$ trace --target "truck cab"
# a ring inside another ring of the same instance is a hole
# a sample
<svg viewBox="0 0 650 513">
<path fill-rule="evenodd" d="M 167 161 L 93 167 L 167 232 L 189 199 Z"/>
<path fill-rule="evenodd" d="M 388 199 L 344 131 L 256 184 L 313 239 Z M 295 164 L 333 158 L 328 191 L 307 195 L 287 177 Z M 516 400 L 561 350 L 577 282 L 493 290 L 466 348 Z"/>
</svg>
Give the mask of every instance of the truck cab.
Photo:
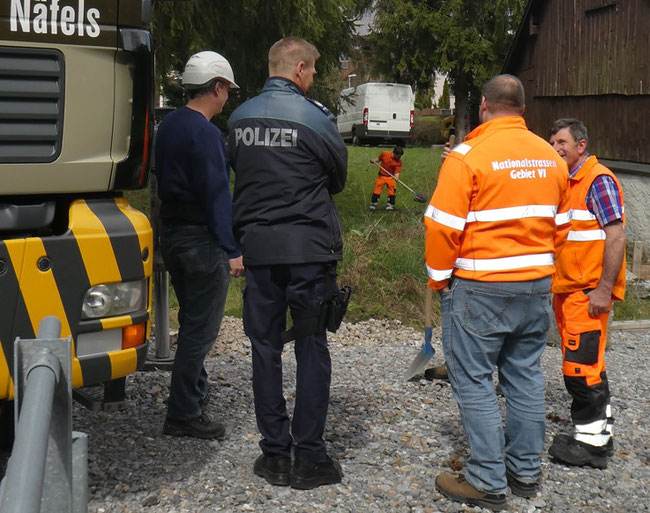
<svg viewBox="0 0 650 513">
<path fill-rule="evenodd" d="M 121 192 L 147 186 L 153 129 L 153 60 L 150 34 L 147 28 L 152 0 L 7 0 L 0 5 L 0 223 L 0 401 L 13 399 L 13 345 L 16 338 L 34 338 L 41 318 L 53 314 L 62 322 L 61 336 L 73 338 L 72 384 L 77 387 L 115 382 L 138 370 L 146 359 L 150 328 L 153 241 L 151 225 L 144 214 L 132 208 Z"/>
</svg>

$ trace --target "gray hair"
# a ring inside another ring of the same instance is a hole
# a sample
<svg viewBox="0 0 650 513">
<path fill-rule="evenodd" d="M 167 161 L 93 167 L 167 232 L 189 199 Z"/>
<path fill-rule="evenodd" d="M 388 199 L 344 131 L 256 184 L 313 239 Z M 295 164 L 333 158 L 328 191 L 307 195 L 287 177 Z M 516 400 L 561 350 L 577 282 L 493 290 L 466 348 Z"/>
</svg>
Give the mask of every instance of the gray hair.
<svg viewBox="0 0 650 513">
<path fill-rule="evenodd" d="M 561 129 L 568 128 L 575 142 L 583 140 L 588 144 L 588 134 L 587 129 L 582 122 L 574 118 L 560 118 L 554 122 L 550 132 L 550 136 L 557 134 Z"/>
</svg>

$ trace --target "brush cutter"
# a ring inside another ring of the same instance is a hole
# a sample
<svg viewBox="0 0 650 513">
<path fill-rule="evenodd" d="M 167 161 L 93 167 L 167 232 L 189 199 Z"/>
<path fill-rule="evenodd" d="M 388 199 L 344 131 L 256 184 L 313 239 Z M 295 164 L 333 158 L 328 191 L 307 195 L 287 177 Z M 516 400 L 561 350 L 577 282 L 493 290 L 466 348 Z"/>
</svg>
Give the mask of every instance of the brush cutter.
<svg viewBox="0 0 650 513">
<path fill-rule="evenodd" d="M 414 195 L 414 201 L 421 203 L 427 203 L 428 201 L 426 197 L 421 193 L 417 192 L 412 189 L 406 184 L 401 180 L 397 178 L 391 173 L 380 165 L 379 163 L 375 162 L 378 167 L 401 184 Z"/>
<path fill-rule="evenodd" d="M 405 372 L 404 377 L 406 380 L 410 380 L 415 376 L 423 372 L 428 363 L 434 354 L 434 350 L 431 344 L 432 332 L 432 293 L 433 293 L 432 289 L 427 286 L 425 297 L 425 340 L 423 345 L 418 354 Z"/>
</svg>

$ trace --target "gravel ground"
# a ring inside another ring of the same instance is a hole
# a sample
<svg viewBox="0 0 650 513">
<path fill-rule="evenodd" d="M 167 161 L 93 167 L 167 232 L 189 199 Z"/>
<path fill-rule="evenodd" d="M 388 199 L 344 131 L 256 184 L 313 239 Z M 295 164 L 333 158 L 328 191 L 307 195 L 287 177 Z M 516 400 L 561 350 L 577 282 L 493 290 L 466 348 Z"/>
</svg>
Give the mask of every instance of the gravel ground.
<svg viewBox="0 0 650 513">
<path fill-rule="evenodd" d="M 161 432 L 170 375 L 162 371 L 141 372 L 129 378 L 127 410 L 116 413 L 92 413 L 76 405 L 74 411 L 74 428 L 89 434 L 89 511 L 98 513 L 148 511 L 175 512 L 245 511 L 268 512 L 453 512 L 482 510 L 447 500 L 436 491 L 433 482 L 438 472 L 460 469 L 468 451 L 456 408 L 448 383 L 419 380 L 404 382 L 402 374 L 422 344 L 422 334 L 395 321 L 372 321 L 343 325 L 337 334 L 330 337 L 333 366 L 331 402 L 325 436 L 331 454 L 341 462 L 345 475 L 342 484 L 306 491 L 271 486 L 252 474 L 253 463 L 259 452 L 250 379 L 250 348 L 239 319 L 226 318 L 219 338 L 206 364 L 212 383 L 213 399 L 207 410 L 227 425 L 227 439 L 217 442 L 163 436 Z M 613 347 L 607 357 L 615 424 L 616 453 L 606 470 L 566 467 L 543 459 L 543 485 L 537 498 L 528 500 L 509 495 L 510 510 L 520 512 L 650 512 L 650 429 L 646 420 L 650 417 L 650 379 L 646 370 L 650 352 L 650 332 L 612 332 Z M 548 346 L 542 361 L 547 378 L 547 449 L 554 434 L 569 431 L 569 399 L 562 382 L 560 349 Z M 295 366 L 292 350 L 285 353 L 285 390 L 292 409 Z M 434 340 L 436 364 L 442 362 L 439 335 Z"/>
</svg>

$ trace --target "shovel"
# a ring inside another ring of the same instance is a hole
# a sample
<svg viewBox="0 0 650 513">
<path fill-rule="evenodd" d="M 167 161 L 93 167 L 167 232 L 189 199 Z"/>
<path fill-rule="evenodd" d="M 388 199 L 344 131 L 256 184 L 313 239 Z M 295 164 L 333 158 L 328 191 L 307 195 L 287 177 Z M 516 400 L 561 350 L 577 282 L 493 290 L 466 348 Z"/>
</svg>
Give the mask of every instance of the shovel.
<svg viewBox="0 0 650 513">
<path fill-rule="evenodd" d="M 411 379 L 415 376 L 423 372 L 428 363 L 434 354 L 434 350 L 431 344 L 432 332 L 432 289 L 427 286 L 425 297 L 425 340 L 423 345 L 418 354 L 405 372 L 404 377 L 407 381 Z"/>
<path fill-rule="evenodd" d="M 392 177 L 398 182 L 400 183 L 415 196 L 413 198 L 416 202 L 423 203 L 427 203 L 427 199 L 421 192 L 417 192 L 412 189 L 406 184 L 401 180 L 397 178 L 391 173 L 380 165 L 379 163 L 375 162 L 378 167 Z"/>
</svg>

